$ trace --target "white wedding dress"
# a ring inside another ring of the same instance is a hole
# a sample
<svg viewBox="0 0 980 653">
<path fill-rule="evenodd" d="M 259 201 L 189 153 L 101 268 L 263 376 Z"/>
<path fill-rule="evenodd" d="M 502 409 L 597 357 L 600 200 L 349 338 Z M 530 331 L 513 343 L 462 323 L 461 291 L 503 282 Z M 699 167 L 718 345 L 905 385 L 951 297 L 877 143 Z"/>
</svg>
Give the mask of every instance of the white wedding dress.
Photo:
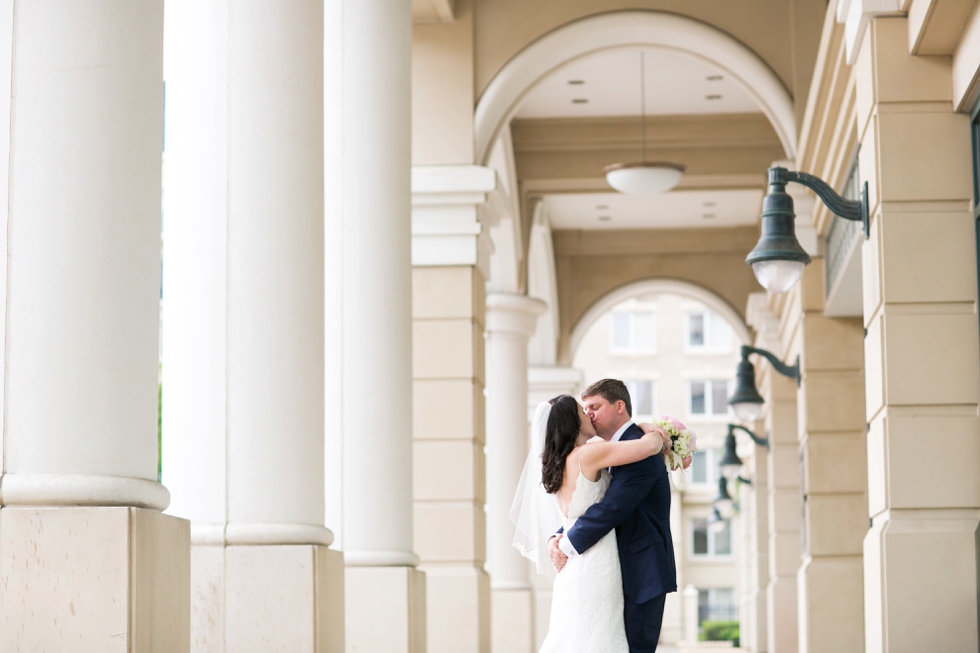
<svg viewBox="0 0 980 653">
<path fill-rule="evenodd" d="M 629 649 L 624 627 L 624 597 L 619 556 L 615 531 L 611 531 L 596 544 L 583 553 L 569 559 L 560 573 L 555 577 L 548 635 L 539 653 L 628 653 Z M 566 516 L 562 515 L 565 533 L 589 507 L 601 501 L 610 483 L 611 475 L 603 469 L 599 481 L 591 482 L 580 470 Z M 558 510 L 557 496 L 554 504 Z"/>
</svg>

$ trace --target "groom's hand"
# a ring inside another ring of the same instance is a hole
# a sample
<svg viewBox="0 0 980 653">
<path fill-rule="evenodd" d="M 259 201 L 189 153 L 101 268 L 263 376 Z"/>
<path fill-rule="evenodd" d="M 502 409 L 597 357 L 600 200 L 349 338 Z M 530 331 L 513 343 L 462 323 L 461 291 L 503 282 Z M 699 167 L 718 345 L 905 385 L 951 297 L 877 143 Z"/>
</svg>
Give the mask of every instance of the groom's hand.
<svg viewBox="0 0 980 653">
<path fill-rule="evenodd" d="M 550 559 L 557 572 L 560 572 L 566 563 L 568 558 L 559 548 L 559 541 L 563 534 L 549 538 L 548 546 Z"/>
</svg>

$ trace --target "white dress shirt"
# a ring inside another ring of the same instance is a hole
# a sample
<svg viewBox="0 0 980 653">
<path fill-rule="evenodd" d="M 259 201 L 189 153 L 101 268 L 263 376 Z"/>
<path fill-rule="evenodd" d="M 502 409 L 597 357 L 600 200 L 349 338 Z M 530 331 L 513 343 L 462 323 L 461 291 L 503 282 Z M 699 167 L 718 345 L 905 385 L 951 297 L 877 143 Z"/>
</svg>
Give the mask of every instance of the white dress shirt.
<svg viewBox="0 0 980 653">
<path fill-rule="evenodd" d="M 571 557 L 578 555 L 578 553 L 575 549 L 567 536 L 564 536 L 559 541 L 559 548 L 566 556 Z M 627 429 L 635 423 L 631 420 L 627 420 L 612 436 L 609 441 L 611 442 L 615 442 L 619 441 Z"/>
</svg>

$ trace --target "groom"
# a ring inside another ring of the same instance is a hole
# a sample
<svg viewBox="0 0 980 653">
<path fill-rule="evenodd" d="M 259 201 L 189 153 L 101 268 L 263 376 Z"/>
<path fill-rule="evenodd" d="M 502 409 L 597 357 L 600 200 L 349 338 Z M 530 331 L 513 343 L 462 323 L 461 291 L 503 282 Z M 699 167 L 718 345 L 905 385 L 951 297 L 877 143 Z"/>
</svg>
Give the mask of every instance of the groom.
<svg viewBox="0 0 980 653">
<path fill-rule="evenodd" d="M 612 481 L 602 501 L 589 508 L 566 534 L 561 531 L 549 540 L 549 554 L 559 572 L 569 557 L 582 554 L 615 527 L 623 579 L 625 629 L 631 653 L 655 653 L 659 639 L 666 595 L 676 590 L 676 575 L 669 521 L 670 507 L 670 484 L 663 456 L 655 455 L 640 461 L 611 469 Z M 631 400 L 625 384 L 618 380 L 604 379 L 591 385 L 582 395 L 585 408 L 599 436 L 608 441 L 639 439 L 644 434 L 631 420 Z"/>
</svg>

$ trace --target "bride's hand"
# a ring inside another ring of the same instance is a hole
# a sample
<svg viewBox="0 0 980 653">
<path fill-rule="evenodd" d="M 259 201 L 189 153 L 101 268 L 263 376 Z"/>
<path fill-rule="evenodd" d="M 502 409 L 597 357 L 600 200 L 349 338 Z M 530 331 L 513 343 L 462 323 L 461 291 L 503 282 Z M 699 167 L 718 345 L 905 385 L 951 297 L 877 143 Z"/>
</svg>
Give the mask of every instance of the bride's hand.
<svg viewBox="0 0 980 653">
<path fill-rule="evenodd" d="M 655 432 L 659 434 L 663 443 L 661 453 L 672 450 L 672 440 L 662 427 L 656 425 L 651 423 L 638 423 L 639 428 L 646 434 L 649 434 Z"/>
</svg>

